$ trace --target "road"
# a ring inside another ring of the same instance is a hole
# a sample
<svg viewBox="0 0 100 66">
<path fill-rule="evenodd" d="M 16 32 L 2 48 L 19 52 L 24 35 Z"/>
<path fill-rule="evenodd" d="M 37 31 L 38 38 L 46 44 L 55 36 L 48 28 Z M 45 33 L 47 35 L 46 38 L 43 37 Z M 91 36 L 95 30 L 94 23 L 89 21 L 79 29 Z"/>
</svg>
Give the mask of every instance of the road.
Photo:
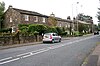
<svg viewBox="0 0 100 66">
<path fill-rule="evenodd" d="M 47 43 L 43 44 L 36 45 L 26 46 L 20 47 L 7 49 L 3 50 L 0 50 L 0 66 L 80 66 L 82 63 L 85 57 L 86 58 L 87 56 L 93 49 L 96 45 L 96 44 L 100 42 L 100 36 L 98 35 L 88 35 L 90 36 L 86 36 L 73 38 L 69 40 L 64 40 L 60 43 L 49 44 L 51 43 L 45 44 Z"/>
</svg>

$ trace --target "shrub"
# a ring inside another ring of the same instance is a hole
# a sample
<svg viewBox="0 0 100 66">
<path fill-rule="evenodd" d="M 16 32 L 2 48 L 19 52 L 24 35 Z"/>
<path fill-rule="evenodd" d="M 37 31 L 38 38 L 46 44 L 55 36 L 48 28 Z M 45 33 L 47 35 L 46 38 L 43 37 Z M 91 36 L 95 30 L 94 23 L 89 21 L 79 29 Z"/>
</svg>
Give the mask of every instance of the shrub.
<svg viewBox="0 0 100 66">
<path fill-rule="evenodd" d="M 51 32 L 58 33 L 58 32 L 55 27 L 47 27 L 47 31 L 45 32 Z"/>
<path fill-rule="evenodd" d="M 34 35 L 38 35 L 40 33 L 36 31 L 35 30 Z"/>
<path fill-rule="evenodd" d="M 83 36 L 83 33 L 78 32 L 80 31 L 75 31 L 74 34 L 74 36 Z"/>
<path fill-rule="evenodd" d="M 58 35 L 61 35 L 62 33 L 62 29 L 59 27 L 55 27 L 58 33 Z"/>
<path fill-rule="evenodd" d="M 11 33 L 12 32 L 12 28 L 3 28 L 5 29 L 0 29 L 0 33 L 4 33 L 4 32 L 8 33 L 9 31 Z"/>
<path fill-rule="evenodd" d="M 43 32 L 44 34 L 47 29 L 47 27 L 46 26 L 41 24 L 37 24 L 36 27 L 38 28 L 35 30 L 39 32 L 39 35 L 42 35 Z"/>
<path fill-rule="evenodd" d="M 63 33 L 60 35 L 65 36 L 67 35 L 67 32 L 61 32 Z"/>
<path fill-rule="evenodd" d="M 33 33 L 38 30 L 37 29 L 37 28 L 35 24 L 31 24 L 32 25 L 29 25 L 28 31 L 29 33 Z"/>
</svg>

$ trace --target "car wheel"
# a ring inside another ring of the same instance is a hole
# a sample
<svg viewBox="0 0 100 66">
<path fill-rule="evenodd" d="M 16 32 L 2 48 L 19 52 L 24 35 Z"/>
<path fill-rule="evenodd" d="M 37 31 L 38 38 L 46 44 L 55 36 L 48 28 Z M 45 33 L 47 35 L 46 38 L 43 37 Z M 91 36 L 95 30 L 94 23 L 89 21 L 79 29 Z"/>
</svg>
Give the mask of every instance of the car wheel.
<svg viewBox="0 0 100 66">
<path fill-rule="evenodd" d="M 43 43 L 45 43 L 44 40 Z"/>
<path fill-rule="evenodd" d="M 61 42 L 61 39 L 59 39 L 59 42 Z"/>
<path fill-rule="evenodd" d="M 54 43 L 55 42 L 53 38 L 52 43 Z"/>
</svg>

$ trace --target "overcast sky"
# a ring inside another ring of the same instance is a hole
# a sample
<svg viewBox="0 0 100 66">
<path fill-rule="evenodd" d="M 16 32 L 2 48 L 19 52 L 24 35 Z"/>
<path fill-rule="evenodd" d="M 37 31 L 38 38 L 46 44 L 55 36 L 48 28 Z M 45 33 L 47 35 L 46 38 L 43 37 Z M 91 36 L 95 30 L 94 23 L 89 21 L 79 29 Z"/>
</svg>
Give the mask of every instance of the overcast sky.
<svg viewBox="0 0 100 66">
<path fill-rule="evenodd" d="M 64 19 L 68 18 L 66 17 L 68 16 L 72 16 L 70 17 L 74 16 L 72 17 L 76 16 L 76 14 L 80 13 L 84 13 L 85 15 L 89 15 L 93 17 L 94 23 L 97 24 L 96 14 L 97 14 L 98 9 L 97 9 L 99 6 L 99 0 L 0 0 L 0 1 L 4 1 L 6 5 L 6 10 L 10 4 L 11 5 L 15 8 L 17 8 L 27 10 L 38 12 L 42 14 L 49 15 L 53 12 L 54 13 L 56 17 L 60 17 Z M 79 4 L 76 3 L 79 2 Z"/>
</svg>

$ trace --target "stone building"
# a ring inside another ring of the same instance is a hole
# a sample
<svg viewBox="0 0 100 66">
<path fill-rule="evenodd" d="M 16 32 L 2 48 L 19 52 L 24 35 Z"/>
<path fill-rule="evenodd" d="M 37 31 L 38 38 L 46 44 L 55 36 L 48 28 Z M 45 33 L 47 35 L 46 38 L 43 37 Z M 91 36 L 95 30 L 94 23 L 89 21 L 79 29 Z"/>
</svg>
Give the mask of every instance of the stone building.
<svg viewBox="0 0 100 66">
<path fill-rule="evenodd" d="M 37 12 L 31 11 L 20 9 L 14 8 L 11 6 L 10 5 L 5 13 L 4 27 L 7 28 L 11 28 L 14 30 L 11 32 L 15 32 L 18 28 L 18 25 L 21 24 L 42 24 L 49 25 L 48 22 L 48 18 L 51 16 L 55 18 L 57 21 L 57 25 L 55 26 L 69 28 L 70 29 L 72 22 L 71 20 L 64 19 L 57 17 L 54 16 L 56 15 L 52 13 L 50 16 L 45 15 L 41 14 Z"/>
<path fill-rule="evenodd" d="M 4 27 L 7 28 L 12 28 L 14 32 L 15 30 L 16 32 L 16 28 L 17 29 L 19 24 L 47 24 L 48 20 L 48 16 L 41 14 L 37 12 L 25 10 L 14 8 L 11 6 L 9 6 L 9 7 L 5 13 Z"/>
</svg>

